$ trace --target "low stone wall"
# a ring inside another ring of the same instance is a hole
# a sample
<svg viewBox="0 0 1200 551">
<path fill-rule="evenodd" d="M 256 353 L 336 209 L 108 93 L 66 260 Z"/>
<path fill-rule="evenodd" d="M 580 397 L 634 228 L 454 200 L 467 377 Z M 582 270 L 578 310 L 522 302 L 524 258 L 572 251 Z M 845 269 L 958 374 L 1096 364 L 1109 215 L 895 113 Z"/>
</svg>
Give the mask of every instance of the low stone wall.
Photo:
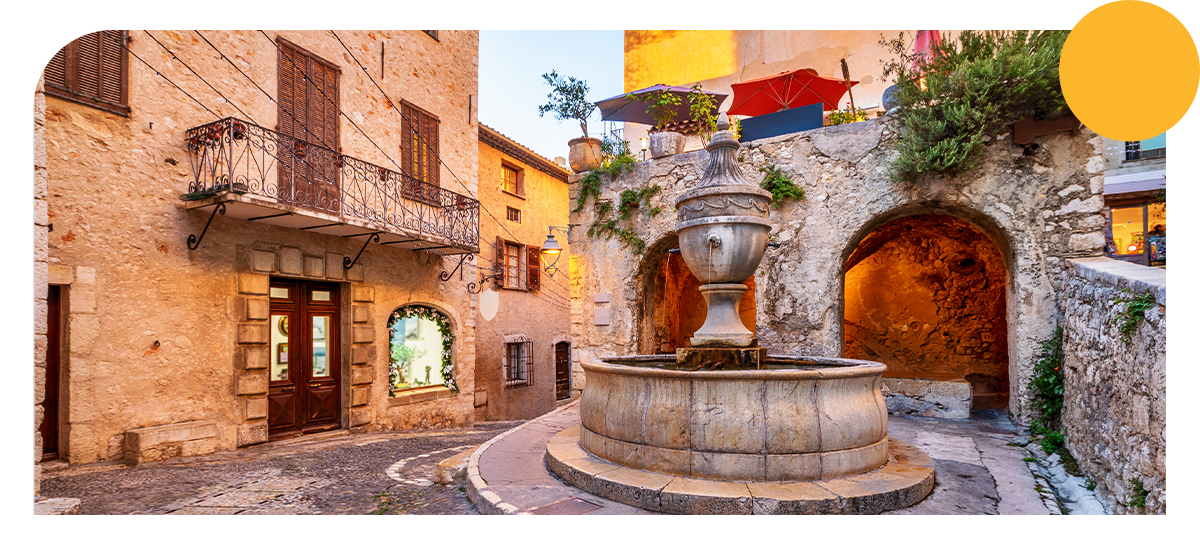
<svg viewBox="0 0 1200 551">
<path fill-rule="evenodd" d="M 1140 513 L 1122 505 L 1135 495 L 1135 479 L 1147 490 L 1144 513 L 1166 513 L 1166 344 L 1166 271 L 1105 258 L 1071 259 L 1067 264 L 1067 276 L 1061 299 L 1065 318 L 1064 345 L 1065 401 L 1062 419 L 1068 448 L 1084 472 L 1097 482 L 1097 492 L 1112 511 L 1123 513 Z M 1114 300 L 1148 291 L 1153 292 L 1158 305 L 1146 311 L 1129 343 L 1122 342 L 1115 316 L 1125 308 Z"/>
<path fill-rule="evenodd" d="M 969 418 L 972 402 L 972 386 L 967 380 L 951 376 L 928 376 L 916 377 L 911 374 L 900 377 L 890 377 L 886 376 L 882 378 L 882 393 L 889 412 L 916 416 L 943 418 Z"/>
</svg>

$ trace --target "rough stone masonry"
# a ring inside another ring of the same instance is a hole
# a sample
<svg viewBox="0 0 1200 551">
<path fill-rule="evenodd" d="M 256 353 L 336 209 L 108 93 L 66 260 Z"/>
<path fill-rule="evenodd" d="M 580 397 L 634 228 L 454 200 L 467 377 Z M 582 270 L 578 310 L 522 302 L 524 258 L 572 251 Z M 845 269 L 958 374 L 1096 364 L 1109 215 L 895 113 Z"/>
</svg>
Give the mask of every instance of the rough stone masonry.
<svg viewBox="0 0 1200 551">
<path fill-rule="evenodd" d="M 1009 275 L 1005 290 L 1010 409 L 1022 422 L 1028 422 L 1030 399 L 1025 388 L 1043 342 L 1049 339 L 1062 316 L 1059 296 L 1065 279 L 1066 259 L 1100 256 L 1104 242 L 1102 138 L 1085 129 L 1078 135 L 1062 133 L 1039 137 L 1041 148 L 1028 156 L 1006 133 L 989 139 L 979 166 L 953 177 L 930 175 L 914 181 L 891 182 L 888 172 L 896 157 L 897 128 L 889 116 L 745 143 L 737 153 L 742 172 L 753 182 L 762 178 L 758 169 L 776 165 L 806 192 L 806 200 L 788 200 L 771 210 L 772 236 L 781 246 L 769 250 L 755 277 L 757 337 L 774 354 L 841 356 L 844 352 L 843 305 L 844 265 L 860 241 L 875 228 L 902 217 L 926 214 L 949 215 L 970 223 L 997 244 Z M 592 357 L 655 352 L 654 304 L 646 290 L 673 240 L 675 199 L 698 181 L 708 163 L 708 152 L 701 150 L 638 163 L 615 180 L 604 176 L 600 201 L 616 201 L 621 191 L 658 185 L 661 190 L 626 223 L 649 245 L 644 255 L 635 254 L 618 240 L 585 235 L 596 219 L 592 199 L 570 221 L 580 225 L 572 254 L 573 311 L 574 380 L 579 387 L 585 383 L 578 361 Z M 610 323 L 598 326 L 595 314 L 600 307 L 610 309 Z M 650 216 L 651 207 L 662 208 L 661 214 Z M 579 186 L 572 186 L 573 206 Z"/>
</svg>

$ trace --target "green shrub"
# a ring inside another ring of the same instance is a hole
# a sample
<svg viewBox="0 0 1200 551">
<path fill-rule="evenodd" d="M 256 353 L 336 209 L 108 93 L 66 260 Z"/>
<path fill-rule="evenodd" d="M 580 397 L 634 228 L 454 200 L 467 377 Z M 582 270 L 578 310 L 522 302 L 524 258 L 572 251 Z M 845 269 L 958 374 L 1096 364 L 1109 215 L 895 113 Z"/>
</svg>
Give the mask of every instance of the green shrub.
<svg viewBox="0 0 1200 551">
<path fill-rule="evenodd" d="M 790 197 L 800 200 L 805 200 L 805 193 L 803 189 L 794 184 L 792 180 L 786 175 L 775 165 L 760 167 L 759 171 L 763 172 L 765 176 L 759 186 L 772 193 L 772 205 L 779 206 L 783 200 Z"/>
<path fill-rule="evenodd" d="M 1053 337 L 1044 343 L 1041 357 L 1034 367 L 1033 377 L 1028 384 L 1028 388 L 1032 393 L 1032 404 L 1036 417 L 1031 428 L 1037 434 L 1048 434 L 1059 425 L 1059 418 L 1063 405 L 1064 380 L 1062 369 L 1064 355 L 1062 347 L 1063 341 L 1063 331 L 1060 327 L 1055 330 Z"/>
<path fill-rule="evenodd" d="M 1053 118 L 1069 113 L 1059 80 L 1059 59 L 1068 31 L 967 31 L 952 39 L 947 39 L 931 49 L 932 56 L 917 56 L 902 35 L 891 40 L 881 37 L 880 44 L 897 56 L 884 64 L 884 78 L 895 77 L 895 93 L 900 109 L 895 113 L 902 133 L 898 146 L 899 157 L 890 174 L 894 181 L 910 180 L 925 172 L 951 174 L 977 167 L 985 138 L 1003 132 L 1006 127 L 1024 118 Z"/>
<path fill-rule="evenodd" d="M 1138 322 L 1144 319 L 1145 312 L 1154 307 L 1157 303 L 1153 293 L 1148 290 L 1140 294 L 1131 296 L 1131 291 L 1126 287 L 1123 296 L 1115 300 L 1115 305 L 1125 305 L 1124 309 L 1114 316 L 1114 321 L 1117 325 L 1123 343 L 1131 343 L 1133 335 L 1136 331 Z"/>
</svg>

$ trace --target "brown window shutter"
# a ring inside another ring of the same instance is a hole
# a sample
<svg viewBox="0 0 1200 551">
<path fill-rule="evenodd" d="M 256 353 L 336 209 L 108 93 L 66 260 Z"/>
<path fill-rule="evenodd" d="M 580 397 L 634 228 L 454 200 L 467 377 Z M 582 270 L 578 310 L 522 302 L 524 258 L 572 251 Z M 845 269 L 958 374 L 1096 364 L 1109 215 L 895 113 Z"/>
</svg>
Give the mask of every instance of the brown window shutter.
<svg viewBox="0 0 1200 551">
<path fill-rule="evenodd" d="M 506 280 L 507 275 L 506 264 L 506 258 L 507 254 L 506 243 L 502 238 L 498 237 L 496 239 L 496 250 L 494 267 L 497 273 L 503 273 L 498 280 L 502 286 Z"/>
<path fill-rule="evenodd" d="M 440 163 L 438 159 L 438 144 L 439 136 L 438 121 L 428 116 L 428 138 L 427 145 L 429 152 L 430 170 L 430 179 L 429 181 L 432 185 L 440 187 Z"/>
<path fill-rule="evenodd" d="M 536 291 L 540 290 L 540 277 L 541 265 L 540 256 L 541 248 L 533 246 L 527 246 L 527 268 L 528 272 L 527 279 L 527 291 Z"/>
<path fill-rule="evenodd" d="M 123 45 L 126 36 L 125 31 L 101 31 L 85 35 L 73 41 L 54 55 L 46 67 L 44 73 L 47 94 L 122 115 L 128 115 L 130 111 L 128 104 L 128 57 Z"/>
<path fill-rule="evenodd" d="M 413 138 L 414 132 L 415 113 L 411 107 L 401 104 L 401 111 L 402 115 L 401 128 L 401 161 L 403 172 L 408 176 L 412 178 L 416 177 L 413 167 L 414 154 L 414 142 Z"/>
<path fill-rule="evenodd" d="M 299 58 L 296 51 L 284 43 L 280 43 L 278 67 L 278 129 L 280 134 L 290 137 L 301 138 L 303 115 L 297 112 L 297 103 L 303 103 L 303 92 L 298 100 L 297 88 L 303 83 L 303 72 L 304 60 Z"/>
<path fill-rule="evenodd" d="M 70 88 L 68 81 L 68 58 L 73 56 L 68 51 L 74 49 L 75 43 L 73 42 L 60 50 L 55 54 L 47 65 L 44 72 L 46 86 L 60 88 L 64 90 L 69 90 Z"/>
<path fill-rule="evenodd" d="M 100 76 L 98 84 L 98 98 L 108 103 L 123 104 L 122 74 L 123 66 L 122 60 L 124 35 L 123 31 L 101 31 L 99 38 L 99 68 Z"/>
</svg>

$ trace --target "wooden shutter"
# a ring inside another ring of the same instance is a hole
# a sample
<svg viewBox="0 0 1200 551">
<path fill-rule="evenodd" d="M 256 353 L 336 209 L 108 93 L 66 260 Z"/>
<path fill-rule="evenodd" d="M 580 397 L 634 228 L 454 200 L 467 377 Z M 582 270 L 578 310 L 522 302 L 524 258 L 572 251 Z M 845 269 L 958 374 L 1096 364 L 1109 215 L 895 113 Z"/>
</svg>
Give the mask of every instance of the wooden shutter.
<svg viewBox="0 0 1200 551">
<path fill-rule="evenodd" d="M 280 37 L 278 53 L 277 81 L 278 131 L 281 136 L 279 150 L 279 196 L 281 200 L 296 201 L 296 205 L 337 214 L 340 210 L 339 171 L 332 161 L 319 156 L 337 155 L 339 148 L 339 69 Z M 322 153 L 311 146 L 327 149 L 333 153 Z M 304 147 L 302 157 L 299 147 Z"/>
<path fill-rule="evenodd" d="M 507 265 L 506 261 L 507 255 L 507 250 L 505 241 L 501 238 L 497 236 L 496 241 L 496 251 L 494 268 L 498 274 L 502 274 L 496 281 L 497 285 L 503 288 L 507 283 Z"/>
<path fill-rule="evenodd" d="M 440 187 L 439 134 L 439 122 L 436 117 L 406 102 L 401 102 L 402 154 L 402 165 L 404 172 L 417 181 Z M 438 203 L 438 197 L 432 194 L 428 196 L 421 196 L 426 201 Z"/>
<path fill-rule="evenodd" d="M 540 275 L 541 267 L 540 256 L 541 248 L 533 246 L 527 246 L 527 291 L 536 291 L 540 290 Z"/>
<path fill-rule="evenodd" d="M 126 38 L 126 31 L 100 31 L 85 35 L 73 41 L 54 55 L 44 70 L 46 94 L 126 116 L 130 111 L 128 104 L 128 54 L 123 45 Z"/>
</svg>

